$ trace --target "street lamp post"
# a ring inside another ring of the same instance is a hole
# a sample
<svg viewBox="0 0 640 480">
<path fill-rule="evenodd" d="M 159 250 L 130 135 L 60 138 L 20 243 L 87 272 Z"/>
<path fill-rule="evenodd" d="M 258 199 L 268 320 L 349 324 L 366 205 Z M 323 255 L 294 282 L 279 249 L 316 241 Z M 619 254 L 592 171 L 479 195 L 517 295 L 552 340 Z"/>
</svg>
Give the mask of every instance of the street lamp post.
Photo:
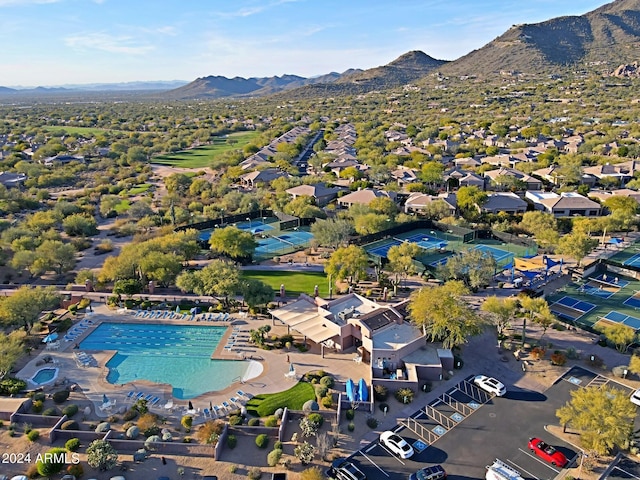
<svg viewBox="0 0 640 480">
<path fill-rule="evenodd" d="M 221 208 L 221 225 L 224 225 L 224 213 L 225 209 L 223 208 Z"/>
<path fill-rule="evenodd" d="M 583 450 L 581 453 L 581 460 L 580 462 L 578 476 L 576 480 L 580 480 L 582 471 L 583 463 L 585 457 L 589 457 L 588 456 Z"/>
</svg>

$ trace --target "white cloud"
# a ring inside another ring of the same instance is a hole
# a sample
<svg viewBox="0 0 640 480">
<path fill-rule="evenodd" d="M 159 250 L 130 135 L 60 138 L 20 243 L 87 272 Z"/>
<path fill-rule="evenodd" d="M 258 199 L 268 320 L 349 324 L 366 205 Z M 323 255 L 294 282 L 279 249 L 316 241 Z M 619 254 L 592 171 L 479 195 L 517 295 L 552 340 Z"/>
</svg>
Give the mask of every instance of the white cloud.
<svg viewBox="0 0 640 480">
<path fill-rule="evenodd" d="M 260 5 L 245 7 L 243 7 L 234 11 L 224 12 L 217 12 L 218 15 L 222 17 L 246 17 L 258 14 L 262 12 L 279 6 L 284 4 L 297 2 L 300 0 L 276 0 L 268 3 L 264 5 Z"/>
<path fill-rule="evenodd" d="M 142 55 L 154 50 L 154 46 L 142 44 L 135 44 L 134 39 L 128 36 L 114 36 L 103 33 L 89 33 L 65 37 L 65 44 L 72 48 L 80 50 L 99 50 L 111 53 L 115 53 L 135 55 Z"/>
</svg>

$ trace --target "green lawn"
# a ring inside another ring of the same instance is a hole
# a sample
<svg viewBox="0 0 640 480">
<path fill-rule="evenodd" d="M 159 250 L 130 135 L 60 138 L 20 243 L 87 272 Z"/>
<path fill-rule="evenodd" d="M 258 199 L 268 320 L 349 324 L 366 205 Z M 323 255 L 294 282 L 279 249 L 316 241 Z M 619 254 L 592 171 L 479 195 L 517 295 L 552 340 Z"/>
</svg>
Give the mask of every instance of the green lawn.
<svg viewBox="0 0 640 480">
<path fill-rule="evenodd" d="M 309 400 L 315 400 L 316 397 L 314 387 L 309 383 L 303 382 L 299 382 L 288 390 L 272 394 L 261 394 L 257 395 L 247 402 L 246 407 L 248 413 L 261 417 L 265 417 L 273 414 L 277 409 L 286 407 L 292 410 L 302 410 L 303 404 Z"/>
<path fill-rule="evenodd" d="M 242 270 L 241 274 L 243 278 L 251 278 L 259 280 L 271 286 L 278 293 L 283 283 L 288 297 L 296 297 L 302 293 L 313 295 L 315 285 L 318 285 L 320 296 L 324 297 L 328 296 L 328 279 L 325 273 L 321 272 L 296 272 L 272 270 Z"/>
<path fill-rule="evenodd" d="M 186 150 L 172 154 L 160 155 L 152 158 L 152 163 L 187 168 L 200 168 L 209 166 L 212 160 L 222 153 L 231 150 L 241 149 L 260 133 L 253 131 L 251 132 L 238 132 L 230 134 L 228 137 L 219 137 L 215 139 L 213 144 Z M 227 138 L 235 140 L 232 144 L 227 143 Z"/>
<path fill-rule="evenodd" d="M 139 195 L 148 191 L 150 187 L 151 189 L 151 184 L 146 183 L 144 184 L 140 184 L 133 187 L 127 191 L 127 194 L 132 196 Z"/>
<path fill-rule="evenodd" d="M 131 206 L 129 200 L 125 199 L 123 199 L 119 204 L 115 206 L 114 210 L 120 215 L 126 212 L 130 207 Z"/>
</svg>

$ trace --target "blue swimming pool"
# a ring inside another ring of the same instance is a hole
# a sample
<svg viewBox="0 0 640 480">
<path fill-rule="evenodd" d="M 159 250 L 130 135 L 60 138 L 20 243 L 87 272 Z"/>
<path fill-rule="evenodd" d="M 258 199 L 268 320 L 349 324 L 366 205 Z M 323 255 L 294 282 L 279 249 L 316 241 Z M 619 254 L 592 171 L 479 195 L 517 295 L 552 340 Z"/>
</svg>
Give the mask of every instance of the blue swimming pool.
<svg viewBox="0 0 640 480">
<path fill-rule="evenodd" d="M 57 378 L 58 372 L 58 368 L 42 368 L 33 376 L 31 380 L 34 384 L 39 385 L 43 385 L 51 382 Z"/>
<path fill-rule="evenodd" d="M 163 384 L 170 384 L 173 388 L 173 397 L 179 399 L 190 399 L 211 391 L 222 390 L 241 378 L 245 377 L 250 361 L 211 360 L 211 356 L 225 333 L 226 327 L 197 325 L 136 324 L 121 323 L 102 323 L 79 344 L 81 350 L 114 350 L 118 352 L 106 363 L 109 370 L 107 381 L 113 384 L 123 384 L 143 380 Z"/>
</svg>

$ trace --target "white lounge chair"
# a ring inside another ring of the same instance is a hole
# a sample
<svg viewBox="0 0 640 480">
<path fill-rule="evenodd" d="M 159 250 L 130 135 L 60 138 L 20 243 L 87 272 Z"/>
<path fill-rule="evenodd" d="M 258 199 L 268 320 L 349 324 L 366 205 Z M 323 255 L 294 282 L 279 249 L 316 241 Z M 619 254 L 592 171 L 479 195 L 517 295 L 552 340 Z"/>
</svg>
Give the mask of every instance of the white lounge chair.
<svg viewBox="0 0 640 480">
<path fill-rule="evenodd" d="M 168 410 L 172 410 L 174 405 L 173 403 L 173 399 L 169 399 L 165 405 L 164 404 L 164 409 Z"/>
</svg>

